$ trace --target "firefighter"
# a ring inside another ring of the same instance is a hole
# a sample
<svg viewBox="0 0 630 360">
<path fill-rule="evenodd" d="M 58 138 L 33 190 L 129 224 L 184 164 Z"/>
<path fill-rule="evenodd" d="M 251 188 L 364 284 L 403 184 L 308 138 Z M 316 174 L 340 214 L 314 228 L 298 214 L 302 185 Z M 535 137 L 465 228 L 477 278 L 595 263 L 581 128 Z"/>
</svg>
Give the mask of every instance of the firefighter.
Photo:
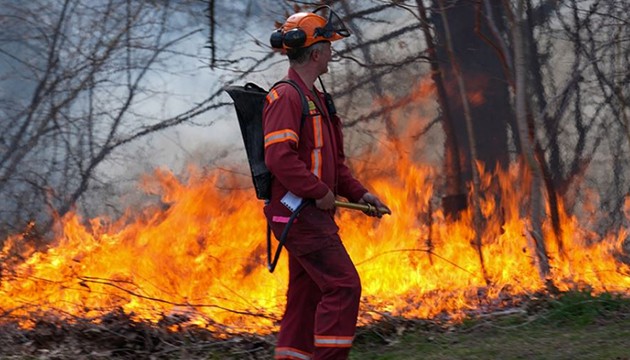
<svg viewBox="0 0 630 360">
<path fill-rule="evenodd" d="M 267 96 L 263 113 L 265 163 L 273 175 L 271 197 L 264 210 L 274 235 L 279 238 L 296 204 L 305 199 L 314 200 L 301 211 L 290 229 L 285 244 L 289 259 L 289 280 L 285 313 L 282 319 L 275 352 L 275 359 L 347 359 L 354 338 L 361 291 L 359 276 L 339 236 L 334 217 L 336 195 L 342 196 L 353 202 L 375 205 L 370 209 L 388 209 L 386 205 L 354 178 L 344 161 L 343 140 L 340 118 L 335 114 L 333 101 L 327 101 L 326 95 L 315 87 L 315 80 L 328 70 L 328 64 L 332 57 L 331 43 L 350 35 L 334 12 L 329 7 L 321 7 L 312 12 L 300 12 L 289 17 L 281 28 L 271 35 L 271 46 L 284 49 L 289 60 L 289 70 L 286 78 L 296 82 L 308 100 L 309 115 L 302 120 L 302 97 L 290 84 L 282 83 L 273 88 Z M 322 10 L 329 11 L 328 20 L 316 13 Z M 370 210 L 367 215 L 380 217 L 382 213 Z"/>
</svg>

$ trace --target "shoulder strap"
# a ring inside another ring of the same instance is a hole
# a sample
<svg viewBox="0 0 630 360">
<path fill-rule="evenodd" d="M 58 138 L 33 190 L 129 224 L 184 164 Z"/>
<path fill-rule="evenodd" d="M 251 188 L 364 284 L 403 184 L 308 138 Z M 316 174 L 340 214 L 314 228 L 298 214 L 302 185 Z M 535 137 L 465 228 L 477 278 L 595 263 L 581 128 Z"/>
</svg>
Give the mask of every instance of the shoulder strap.
<svg viewBox="0 0 630 360">
<path fill-rule="evenodd" d="M 286 80 L 282 80 L 275 83 L 271 88 L 272 89 L 275 87 L 279 84 L 284 83 L 290 84 L 298 93 L 301 99 L 302 103 L 302 114 L 300 126 L 300 132 L 306 118 L 308 117 L 309 113 L 309 108 L 308 101 L 304 94 L 297 83 L 292 80 L 288 79 Z"/>
<path fill-rule="evenodd" d="M 273 273 L 277 264 L 289 230 L 296 217 L 300 214 L 300 211 L 310 202 L 303 200 L 295 211 L 291 215 L 279 239 L 275 254 L 272 259 L 271 250 L 271 229 L 268 221 L 267 224 L 267 265 L 269 272 Z M 309 107 L 307 98 L 306 98 L 298 85 L 293 81 L 288 79 L 276 82 L 271 88 L 272 89 L 279 84 L 284 83 L 290 84 L 298 93 L 301 99 L 302 105 L 302 113 L 299 133 L 304 125 L 305 120 L 309 115 Z"/>
</svg>

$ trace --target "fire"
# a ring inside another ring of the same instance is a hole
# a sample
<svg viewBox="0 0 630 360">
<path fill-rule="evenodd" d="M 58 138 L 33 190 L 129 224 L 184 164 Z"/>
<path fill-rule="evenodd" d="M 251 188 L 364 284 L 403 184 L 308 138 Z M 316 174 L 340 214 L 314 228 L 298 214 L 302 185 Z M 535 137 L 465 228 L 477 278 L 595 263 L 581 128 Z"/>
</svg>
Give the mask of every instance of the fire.
<svg viewBox="0 0 630 360">
<path fill-rule="evenodd" d="M 262 204 L 254 199 L 252 189 L 234 190 L 243 180 L 217 172 L 205 173 L 193 167 L 184 181 L 165 170 L 158 170 L 142 184 L 144 190 L 161 195 L 162 205 L 132 213 L 115 222 L 102 217 L 84 221 L 76 213 L 59 220 L 56 240 L 45 252 L 26 247 L 28 242 L 24 234 L 7 238 L 1 254 L 0 313 L 28 328 L 41 316 L 51 311 L 70 321 L 76 316 L 98 320 L 106 313 L 120 308 L 137 319 L 194 323 L 223 333 L 244 332 L 268 333 L 274 330 L 282 313 L 287 274 L 285 256 L 272 275 L 266 269 L 265 221 L 262 215 Z M 361 322 L 368 322 L 384 313 L 409 317 L 430 317 L 446 313 L 455 318 L 490 301 L 544 290 L 544 282 L 539 276 L 533 251 L 528 244 L 528 220 L 520 215 L 523 198 L 517 165 L 504 173 L 483 171 L 483 183 L 488 187 L 492 178 L 498 183 L 502 193 L 503 218 L 496 219 L 494 197 L 482 198 L 482 209 L 487 218 L 483 235 L 483 254 L 489 285 L 482 273 L 479 257 L 472 243 L 474 238 L 471 214 L 467 212 L 457 221 L 448 221 L 438 206 L 429 204 L 436 199 L 434 185 L 439 182 L 437 169 L 403 157 L 382 166 L 392 172 L 372 176 L 366 183 L 385 200 L 394 214 L 377 220 L 349 210 L 338 210 L 341 235 L 362 277 L 363 295 Z M 629 267 L 615 259 L 628 235 L 624 230 L 601 237 L 584 227 L 576 217 L 562 215 L 564 253 L 560 253 L 550 223 L 544 226 L 554 283 L 561 291 L 586 286 L 597 292 L 610 291 L 627 292 L 630 285 Z M 625 212 L 630 213 L 630 203 L 628 199 Z"/>
</svg>

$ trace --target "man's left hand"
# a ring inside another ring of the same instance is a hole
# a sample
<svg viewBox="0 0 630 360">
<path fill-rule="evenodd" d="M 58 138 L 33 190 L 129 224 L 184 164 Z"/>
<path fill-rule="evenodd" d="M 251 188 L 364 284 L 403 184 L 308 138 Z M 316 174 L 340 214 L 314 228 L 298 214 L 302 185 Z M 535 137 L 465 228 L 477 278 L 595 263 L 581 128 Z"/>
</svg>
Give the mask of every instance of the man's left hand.
<svg viewBox="0 0 630 360">
<path fill-rule="evenodd" d="M 391 214 L 391 210 L 375 195 L 368 192 L 363 195 L 363 196 L 358 203 L 374 205 L 370 210 L 363 212 L 370 216 L 381 218 L 385 214 Z M 378 209 L 383 209 L 387 210 L 386 212 L 380 211 Z"/>
</svg>

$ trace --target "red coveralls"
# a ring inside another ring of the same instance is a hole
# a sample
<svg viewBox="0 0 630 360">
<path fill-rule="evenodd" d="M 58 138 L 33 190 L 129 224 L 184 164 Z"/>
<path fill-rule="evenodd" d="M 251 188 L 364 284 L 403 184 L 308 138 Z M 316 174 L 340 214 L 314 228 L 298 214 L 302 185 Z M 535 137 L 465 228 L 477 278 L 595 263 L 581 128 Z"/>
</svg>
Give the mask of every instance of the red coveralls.
<svg viewBox="0 0 630 360">
<path fill-rule="evenodd" d="M 334 210 L 324 211 L 308 204 L 301 212 L 289 232 L 285 245 L 289 255 L 289 280 L 286 309 L 282 321 L 275 354 L 275 359 L 347 359 L 355 332 L 361 289 L 359 276 L 338 235 L 338 228 L 334 220 Z M 309 115 L 302 125 L 302 102 L 297 91 L 289 84 L 279 84 L 268 95 L 263 114 L 263 126 L 265 137 L 265 161 L 273 176 L 271 198 L 264 211 L 275 235 L 278 239 L 292 212 L 279 201 L 289 191 L 303 199 L 320 199 L 330 190 L 336 195 L 340 195 L 354 202 L 359 201 L 367 191 L 351 174 L 349 169 L 344 163 L 343 141 L 339 117 L 328 115 L 323 94 L 318 92 L 318 102 L 313 101 L 314 96 L 294 70 L 290 69 L 287 77 L 296 82 L 309 101 Z"/>
</svg>

